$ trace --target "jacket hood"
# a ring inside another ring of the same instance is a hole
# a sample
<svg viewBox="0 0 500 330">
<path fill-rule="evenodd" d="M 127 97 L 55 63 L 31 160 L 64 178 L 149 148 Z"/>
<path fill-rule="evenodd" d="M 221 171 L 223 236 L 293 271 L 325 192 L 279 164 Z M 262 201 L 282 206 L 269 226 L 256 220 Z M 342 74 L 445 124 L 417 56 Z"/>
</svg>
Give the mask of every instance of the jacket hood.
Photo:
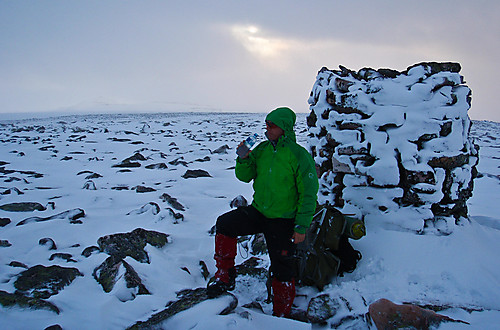
<svg viewBox="0 0 500 330">
<path fill-rule="evenodd" d="M 296 121 L 296 114 L 289 108 L 285 107 L 281 107 L 272 111 L 266 116 L 266 120 L 272 122 L 282 129 L 283 129 L 285 133 L 285 137 L 292 139 L 295 143 L 296 137 L 293 128 Z"/>
</svg>

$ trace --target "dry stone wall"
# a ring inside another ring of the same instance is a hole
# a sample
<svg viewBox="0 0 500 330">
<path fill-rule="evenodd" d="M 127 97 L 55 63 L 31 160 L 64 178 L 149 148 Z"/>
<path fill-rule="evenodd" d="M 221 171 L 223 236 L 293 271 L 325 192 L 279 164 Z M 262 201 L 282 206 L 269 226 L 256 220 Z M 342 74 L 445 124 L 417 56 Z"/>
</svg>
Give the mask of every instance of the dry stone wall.
<svg viewBox="0 0 500 330">
<path fill-rule="evenodd" d="M 320 179 L 319 203 L 332 204 L 346 213 L 352 213 L 365 217 L 366 222 L 373 220 L 388 226 L 420 232 L 432 228 L 442 233 L 451 233 L 454 224 L 467 217 L 466 201 L 471 196 L 478 158 L 478 147 L 469 136 L 471 122 L 467 113 L 471 104 L 471 91 L 459 73 L 462 67 L 457 63 L 432 63 L 415 64 L 403 72 L 387 69 L 376 70 L 367 68 L 355 72 L 341 66 L 339 70 L 320 69 L 308 100 L 311 111 L 307 119 L 309 130 L 308 142 L 319 171 Z"/>
</svg>

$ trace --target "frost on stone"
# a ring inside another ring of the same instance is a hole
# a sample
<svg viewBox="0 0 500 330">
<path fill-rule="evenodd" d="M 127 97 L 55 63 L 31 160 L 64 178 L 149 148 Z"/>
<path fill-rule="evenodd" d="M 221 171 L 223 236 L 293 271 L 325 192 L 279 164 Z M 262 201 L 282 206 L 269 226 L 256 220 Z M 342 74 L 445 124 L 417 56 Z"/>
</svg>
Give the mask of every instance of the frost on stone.
<svg viewBox="0 0 500 330">
<path fill-rule="evenodd" d="M 443 234 L 451 232 L 453 225 L 468 216 L 466 201 L 471 197 L 478 158 L 479 148 L 469 135 L 471 123 L 467 113 L 471 105 L 471 91 L 459 73 L 461 68 L 458 63 L 419 63 L 402 72 L 386 69 L 377 70 L 366 68 L 355 72 L 341 66 L 339 70 L 320 69 L 308 100 L 311 111 L 307 119 L 309 132 L 308 143 L 320 175 L 319 204 L 329 203 L 348 213 L 354 213 L 390 227 L 421 232 L 428 228 L 435 228 Z"/>
</svg>

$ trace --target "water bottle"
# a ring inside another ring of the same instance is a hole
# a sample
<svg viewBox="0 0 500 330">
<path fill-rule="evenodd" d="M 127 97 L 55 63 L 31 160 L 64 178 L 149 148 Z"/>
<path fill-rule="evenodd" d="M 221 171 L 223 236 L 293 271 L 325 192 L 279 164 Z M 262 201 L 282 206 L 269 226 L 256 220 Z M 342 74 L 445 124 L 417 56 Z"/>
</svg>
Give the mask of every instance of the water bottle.
<svg viewBox="0 0 500 330">
<path fill-rule="evenodd" d="M 366 229 L 364 224 L 361 220 L 348 216 L 344 216 L 346 223 L 345 234 L 349 237 L 353 239 L 357 240 L 366 235 Z"/>
<path fill-rule="evenodd" d="M 244 157 L 249 151 L 256 142 L 258 137 L 258 136 L 255 132 L 254 134 L 247 138 L 242 145 L 237 148 L 236 152 L 239 157 Z"/>
</svg>

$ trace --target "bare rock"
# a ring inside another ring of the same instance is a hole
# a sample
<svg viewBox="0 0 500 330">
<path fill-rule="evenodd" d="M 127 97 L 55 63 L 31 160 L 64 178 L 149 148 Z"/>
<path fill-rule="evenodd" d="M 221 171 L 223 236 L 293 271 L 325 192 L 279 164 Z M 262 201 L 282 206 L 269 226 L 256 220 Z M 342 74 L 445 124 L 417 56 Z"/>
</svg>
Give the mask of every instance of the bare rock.
<svg viewBox="0 0 500 330">
<path fill-rule="evenodd" d="M 95 246 L 91 246 L 86 248 L 82 251 L 81 255 L 87 258 L 91 256 L 94 252 L 100 251 L 99 247 Z"/>
<path fill-rule="evenodd" d="M 219 154 L 227 154 L 229 149 L 231 148 L 227 145 L 224 145 L 218 148 L 213 151 L 212 152 L 212 153 Z"/>
<path fill-rule="evenodd" d="M 21 293 L 17 292 L 13 293 L 9 293 L 5 291 L 0 290 L 0 305 L 8 308 L 9 307 L 17 306 L 23 308 L 34 309 L 39 310 L 37 309 L 52 311 L 59 315 L 60 311 L 58 307 L 52 303 L 42 299 L 30 297 L 26 296 Z"/>
<path fill-rule="evenodd" d="M 7 240 L 0 240 L 0 247 L 9 247 L 13 245 Z"/>
<path fill-rule="evenodd" d="M 17 261 L 13 261 L 9 263 L 10 268 L 11 267 L 15 267 L 28 269 L 29 267 L 25 264 Z"/>
<path fill-rule="evenodd" d="M 173 197 L 166 193 L 163 193 L 160 197 L 161 200 L 168 203 L 175 209 L 179 211 L 185 211 L 185 209 L 183 205 L 179 203 L 177 199 Z"/>
<path fill-rule="evenodd" d="M 334 316 L 340 307 L 340 305 L 337 300 L 332 300 L 328 294 L 322 294 L 311 299 L 308 305 L 307 312 L 307 319 L 312 323 L 321 323 L 326 322 L 326 320 Z"/>
<path fill-rule="evenodd" d="M 136 214 L 142 214 L 150 212 L 151 213 L 154 215 L 157 215 L 160 211 L 161 210 L 158 204 L 153 202 L 149 202 L 138 209 L 128 212 L 127 215 Z"/>
<path fill-rule="evenodd" d="M 57 250 L 57 247 L 55 241 L 51 238 L 41 238 L 39 241 L 39 245 L 44 245 L 48 247 L 50 251 L 51 250 Z"/>
<path fill-rule="evenodd" d="M 35 202 L 20 202 L 16 203 L 12 203 L 1 205 L 0 208 L 2 210 L 10 212 L 32 212 L 36 210 L 39 211 L 45 211 L 46 209 L 44 206 L 39 203 Z"/>
<path fill-rule="evenodd" d="M 153 329 L 158 327 L 162 322 L 179 313 L 193 307 L 198 304 L 209 299 L 206 292 L 206 288 L 198 288 L 196 289 L 189 289 L 178 292 L 178 300 L 168 302 L 165 309 L 153 315 L 146 321 L 140 321 L 126 329 Z M 226 292 L 213 300 L 220 300 L 226 302 L 223 306 L 218 314 L 221 315 L 226 315 L 233 311 L 238 306 L 238 301 L 236 297 L 230 293 Z"/>
<path fill-rule="evenodd" d="M 157 190 L 151 187 L 149 187 L 138 185 L 140 186 L 136 186 L 135 189 L 137 193 L 142 193 L 153 192 Z"/>
<path fill-rule="evenodd" d="M 186 179 L 191 178 L 207 177 L 211 177 L 211 176 L 207 171 L 199 169 L 195 170 L 187 170 L 184 175 L 181 176 Z"/>
<path fill-rule="evenodd" d="M 74 260 L 72 255 L 68 253 L 55 253 L 51 255 L 49 259 L 51 261 L 57 258 L 57 259 L 61 259 L 66 261 L 67 262 L 76 262 L 78 261 Z"/>
<path fill-rule="evenodd" d="M 151 164 L 144 167 L 147 169 L 166 169 L 169 167 L 164 163 L 155 163 L 157 164 Z"/>
<path fill-rule="evenodd" d="M 55 265 L 53 266 L 46 267 L 42 265 L 38 265 L 28 269 L 28 270 L 22 272 L 14 283 L 15 288 L 27 296 L 37 298 L 46 299 L 62 290 L 66 286 L 72 283 L 73 280 L 78 276 L 84 276 L 77 268 L 68 268 Z"/>
<path fill-rule="evenodd" d="M 428 329 L 432 326 L 437 326 L 442 322 L 458 322 L 465 323 L 467 322 L 452 319 L 448 317 L 420 307 L 415 305 L 398 305 L 386 299 L 380 299 L 369 306 L 369 314 L 378 329 L 398 329 L 402 328 L 421 329 Z"/>
<path fill-rule="evenodd" d="M 155 247 L 160 248 L 167 244 L 169 235 L 154 231 L 150 231 L 140 228 L 138 228 L 129 233 L 121 233 L 105 236 L 98 239 L 98 243 L 100 250 L 119 259 L 122 259 L 129 256 L 142 263 L 149 263 L 149 257 L 144 248 L 147 243 Z"/>
<path fill-rule="evenodd" d="M 31 217 L 23 220 L 16 225 L 17 226 L 25 225 L 26 224 L 36 222 L 41 222 L 55 220 L 68 220 L 72 224 L 80 224 L 83 222 L 79 219 L 85 217 L 85 213 L 83 209 L 77 208 L 75 209 L 71 209 L 49 217 Z"/>
<path fill-rule="evenodd" d="M 113 255 L 109 257 L 100 265 L 94 270 L 93 275 L 97 282 L 102 286 L 104 291 L 108 293 L 112 291 L 115 285 L 120 278 L 120 268 L 123 267 L 125 271 L 124 272 L 123 278 L 126 284 L 127 292 L 118 292 L 118 298 L 122 301 L 133 300 L 138 293 L 139 295 L 146 294 L 150 294 L 149 290 L 144 285 L 138 274 L 130 264 L 118 257 Z"/>
<path fill-rule="evenodd" d="M 248 203 L 244 196 L 240 195 L 239 195 L 233 199 L 230 203 L 230 207 L 232 208 L 236 208 L 244 206 L 248 206 Z"/>
<path fill-rule="evenodd" d="M 0 218 L 0 227 L 4 227 L 11 223 L 11 222 L 10 218 Z"/>
</svg>

